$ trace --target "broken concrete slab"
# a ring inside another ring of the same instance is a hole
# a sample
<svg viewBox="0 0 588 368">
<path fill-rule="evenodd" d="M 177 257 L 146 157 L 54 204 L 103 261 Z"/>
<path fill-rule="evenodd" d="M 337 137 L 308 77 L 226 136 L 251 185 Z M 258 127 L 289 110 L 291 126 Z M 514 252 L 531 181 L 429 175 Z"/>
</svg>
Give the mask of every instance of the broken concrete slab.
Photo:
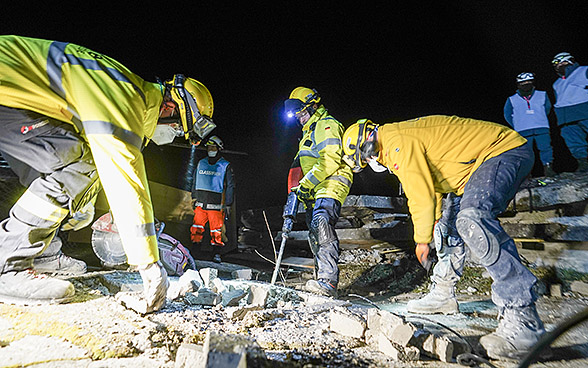
<svg viewBox="0 0 588 368">
<path fill-rule="evenodd" d="M 214 289 L 214 285 L 213 281 L 218 278 L 218 269 L 214 268 L 206 267 L 208 268 L 203 268 L 199 270 L 200 275 L 203 281 L 203 286 L 212 289 Z"/>
<path fill-rule="evenodd" d="M 514 198 L 509 205 L 507 210 L 516 212 L 523 211 L 530 211 L 551 208 L 555 206 L 565 206 L 574 203 L 584 201 L 588 199 L 588 176 L 581 173 L 563 173 L 554 177 L 546 178 L 541 178 L 541 181 L 537 180 L 530 180 L 519 189 Z"/>
<path fill-rule="evenodd" d="M 270 286 L 262 285 L 251 285 L 249 289 L 249 293 L 247 303 L 253 305 L 265 306 L 269 297 L 269 293 L 271 288 Z"/>
<path fill-rule="evenodd" d="M 167 298 L 171 300 L 175 300 L 179 297 L 183 297 L 187 292 L 191 292 L 196 291 L 203 285 L 203 281 L 198 271 L 187 269 L 184 273 L 177 281 L 171 283 L 167 293 Z"/>
<path fill-rule="evenodd" d="M 366 329 L 366 322 L 363 317 L 350 311 L 349 309 L 338 307 L 330 311 L 330 323 L 329 327 L 331 331 L 338 333 L 342 335 L 360 339 L 363 339 Z"/>
<path fill-rule="evenodd" d="M 581 281 L 574 281 L 570 284 L 570 288 L 572 292 L 578 293 L 584 295 L 588 295 L 588 283 Z"/>
<path fill-rule="evenodd" d="M 269 367 L 270 365 L 262 349 L 258 344 L 242 335 L 232 335 L 208 331 L 206 335 L 203 350 L 205 361 L 204 367 L 209 368 L 235 368 L 258 367 Z"/>
<path fill-rule="evenodd" d="M 176 354 L 176 358 L 174 364 L 174 368 L 199 368 L 205 366 L 205 361 L 203 351 L 203 346 L 194 344 L 184 343 L 178 347 Z"/>
<path fill-rule="evenodd" d="M 403 347 L 396 344 L 392 342 L 385 336 L 381 333 L 378 337 L 378 347 L 380 351 L 395 360 L 400 361 L 414 361 L 419 360 L 420 356 L 420 352 L 418 348 L 414 347 Z"/>
<path fill-rule="evenodd" d="M 536 238 L 548 241 L 584 241 L 588 239 L 588 215 L 572 216 L 547 218 L 542 222 L 525 223 L 520 221 L 511 222 L 512 220 L 505 218 L 501 220 L 501 224 L 509 236 L 516 238 Z"/>
<path fill-rule="evenodd" d="M 228 318 L 235 320 L 242 320 L 248 312 L 262 310 L 264 306 L 258 305 L 248 305 L 244 306 L 240 306 L 230 307 L 225 308 L 225 312 Z"/>
<path fill-rule="evenodd" d="M 203 287 L 197 291 L 193 293 L 187 292 L 184 297 L 184 302 L 189 305 L 193 305 L 214 306 L 220 304 L 222 301 L 222 297 L 210 289 Z"/>
<path fill-rule="evenodd" d="M 233 271 L 232 271 L 231 275 L 233 279 L 240 280 L 252 280 L 253 276 L 253 270 L 250 268 L 243 268 L 245 269 L 241 269 Z"/>
<path fill-rule="evenodd" d="M 240 300 L 244 298 L 247 294 L 248 293 L 244 290 L 240 289 L 228 289 L 221 292 L 222 302 L 223 307 L 231 306 L 235 306 L 238 305 Z"/>
<path fill-rule="evenodd" d="M 422 350 L 424 354 L 430 357 L 446 362 L 452 362 L 454 354 L 454 348 L 453 341 L 448 338 L 449 337 L 430 334 L 425 340 L 422 345 Z"/>
</svg>

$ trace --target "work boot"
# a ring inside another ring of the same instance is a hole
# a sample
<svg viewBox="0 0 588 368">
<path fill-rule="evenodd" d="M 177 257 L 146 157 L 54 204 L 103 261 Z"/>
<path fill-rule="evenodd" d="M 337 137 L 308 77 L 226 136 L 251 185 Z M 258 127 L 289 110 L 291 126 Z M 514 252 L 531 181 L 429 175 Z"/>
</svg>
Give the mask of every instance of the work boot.
<svg viewBox="0 0 588 368">
<path fill-rule="evenodd" d="M 75 276 L 83 274 L 87 271 L 86 263 L 68 256 L 61 251 L 57 254 L 52 256 L 35 258 L 33 262 L 33 268 L 38 272 L 53 275 L 60 275 Z"/>
<path fill-rule="evenodd" d="M 420 299 L 412 300 L 407 303 L 407 311 L 411 313 L 428 314 L 454 314 L 459 313 L 458 303 L 455 294 L 455 284 L 437 284 L 433 283 L 430 292 Z"/>
<path fill-rule="evenodd" d="M 544 172 L 544 176 L 547 177 L 552 177 L 556 175 L 556 173 L 553 169 L 551 164 L 550 163 L 546 163 L 548 164 L 543 165 Z"/>
<path fill-rule="evenodd" d="M 478 343 L 485 349 L 489 357 L 495 359 L 520 359 L 528 353 L 539 340 L 545 332 L 543 324 L 538 315 L 534 304 L 526 307 L 510 308 L 503 308 L 499 316 L 499 323 L 496 331 L 488 335 L 483 336 Z"/>
<path fill-rule="evenodd" d="M 67 281 L 50 277 L 37 273 L 30 269 L 20 271 L 12 271 L 0 274 L 0 302 L 12 304 L 27 305 L 52 304 L 63 303 L 68 301 L 74 296 L 75 290 L 73 285 Z"/>
<path fill-rule="evenodd" d="M 309 280 L 305 285 L 305 290 L 313 293 L 325 296 L 332 297 L 337 297 L 337 287 L 327 279 L 321 279 L 317 280 Z"/>
</svg>

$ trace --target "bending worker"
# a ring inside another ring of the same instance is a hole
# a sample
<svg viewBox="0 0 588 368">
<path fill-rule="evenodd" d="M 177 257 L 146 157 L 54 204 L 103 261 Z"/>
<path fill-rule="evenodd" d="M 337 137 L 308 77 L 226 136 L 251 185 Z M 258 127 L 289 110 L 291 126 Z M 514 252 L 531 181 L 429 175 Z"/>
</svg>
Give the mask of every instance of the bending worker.
<svg viewBox="0 0 588 368">
<path fill-rule="evenodd" d="M 233 203 L 234 193 L 234 183 L 232 170 L 228 161 L 222 157 L 220 153 L 223 148 L 223 143 L 220 138 L 216 136 L 212 136 L 206 143 L 207 153 L 207 157 L 200 160 L 194 173 L 192 192 L 192 199 L 194 211 L 193 224 L 191 228 L 191 241 L 195 247 L 199 246 L 202 241 L 206 223 L 209 223 L 212 246 L 224 246 L 222 239 L 222 230 L 226 212 L 230 211 L 230 207 Z"/>
<path fill-rule="evenodd" d="M 0 36 L 0 122 L 4 130 L 0 138 L 0 151 L 30 166 L 42 175 L 34 180 L 10 211 L 9 218 L 0 223 L 0 301 L 13 303 L 32 304 L 68 301 L 74 293 L 74 286 L 67 281 L 48 277 L 37 277 L 30 269 L 34 259 L 44 252 L 62 222 L 85 206 L 94 196 L 100 179 L 120 234 L 129 264 L 138 266 L 144 284 L 144 297 L 136 305 L 146 312 L 158 310 L 164 305 L 168 285 L 167 276 L 159 260 L 151 199 L 141 150 L 150 139 L 159 144 L 170 143 L 176 136 L 183 135 L 191 140 L 206 136 L 215 127 L 211 120 L 213 104 L 209 91 L 198 81 L 178 75 L 164 83 L 151 83 L 145 81 L 111 58 L 75 44 L 14 36 Z"/>
<path fill-rule="evenodd" d="M 391 124 L 377 125 L 368 120 L 361 120 L 348 128 L 343 137 L 344 159 L 358 171 L 369 164 L 385 166 L 398 177 L 405 191 L 414 227 L 414 238 L 417 245 L 417 256 L 422 265 L 428 265 L 428 244 L 432 241 L 435 221 L 440 217 L 441 194 L 454 193 L 462 196 L 456 219 L 456 228 L 475 260 L 487 269 L 493 279 L 492 299 L 500 311 L 500 320 L 496 331 L 481 338 L 480 343 L 491 358 L 516 358 L 528 352 L 545 331 L 535 307 L 536 296 L 532 289 L 537 279 L 521 262 L 514 241 L 505 233 L 496 216 L 503 212 L 534 164 L 534 154 L 524 138 L 512 129 L 495 123 L 452 116 L 429 116 Z"/>
<path fill-rule="evenodd" d="M 341 139 L 344 129 L 341 123 L 329 115 L 324 105 L 319 104 L 321 98 L 316 90 L 304 87 L 297 87 L 291 93 L 289 98 L 283 104 L 289 117 L 295 117 L 302 128 L 303 134 L 293 168 L 300 167 L 302 177 L 297 186 L 291 189 L 304 204 L 306 209 L 306 221 L 309 231 L 309 244 L 314 256 L 315 270 L 315 280 L 309 280 L 305 286 L 308 291 L 327 296 L 336 296 L 339 277 L 338 261 L 339 257 L 339 242 L 335 229 L 335 225 L 340 215 L 341 207 L 351 188 L 353 176 L 351 169 L 342 161 Z"/>
</svg>

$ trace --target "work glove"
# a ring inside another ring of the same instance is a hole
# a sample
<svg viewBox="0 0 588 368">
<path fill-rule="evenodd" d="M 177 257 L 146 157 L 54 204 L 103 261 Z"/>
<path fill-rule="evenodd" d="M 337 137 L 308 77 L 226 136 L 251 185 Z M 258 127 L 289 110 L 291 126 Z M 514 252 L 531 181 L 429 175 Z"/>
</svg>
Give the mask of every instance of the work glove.
<svg viewBox="0 0 588 368">
<path fill-rule="evenodd" d="M 95 208 L 92 202 L 88 202 L 83 208 L 76 212 L 72 214 L 69 220 L 63 226 L 62 224 L 61 230 L 66 231 L 72 230 L 77 231 L 87 226 L 91 223 L 94 218 L 95 212 Z"/>
<path fill-rule="evenodd" d="M 138 267 L 143 282 L 144 292 L 144 298 L 146 302 L 146 314 L 161 309 L 165 304 L 167 291 L 169 287 L 169 283 L 166 272 L 161 262 L 157 262 L 146 265 L 143 265 Z"/>
<path fill-rule="evenodd" d="M 291 189 L 292 192 L 296 193 L 296 195 L 301 202 L 305 203 L 312 200 L 312 197 L 311 190 L 301 185 L 299 185 L 292 188 Z"/>
<path fill-rule="evenodd" d="M 429 257 L 430 251 L 430 247 L 428 243 L 419 243 L 416 245 L 415 252 L 418 260 L 423 267 L 428 273 L 431 268 L 433 263 L 433 262 L 430 256 Z"/>
</svg>

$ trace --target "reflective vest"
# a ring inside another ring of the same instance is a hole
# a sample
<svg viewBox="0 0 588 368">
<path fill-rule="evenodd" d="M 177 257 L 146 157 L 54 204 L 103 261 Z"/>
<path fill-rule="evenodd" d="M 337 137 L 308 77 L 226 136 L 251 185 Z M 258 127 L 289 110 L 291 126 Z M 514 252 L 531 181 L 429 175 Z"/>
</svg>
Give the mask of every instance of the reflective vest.
<svg viewBox="0 0 588 368">
<path fill-rule="evenodd" d="M 215 164 L 211 165 L 206 157 L 205 159 L 200 160 L 197 167 L 197 173 L 194 188 L 196 190 L 203 190 L 218 193 L 222 193 L 224 189 L 224 178 L 229 162 L 223 158 L 220 158 Z"/>
<path fill-rule="evenodd" d="M 539 128 L 549 128 L 549 123 L 547 115 L 545 111 L 545 106 L 547 98 L 547 95 L 545 91 L 538 91 L 536 90 L 528 100 L 517 93 L 509 97 L 513 109 L 512 118 L 514 130 L 519 132 L 525 130 Z"/>
<path fill-rule="evenodd" d="M 158 84 L 146 82 L 115 60 L 76 44 L 15 36 L 0 36 L 0 104 L 9 107 L 33 111 L 73 125 L 90 146 L 97 170 L 122 240 L 129 264 L 136 265 L 152 263 L 160 258 L 155 233 L 152 203 L 141 149 L 144 141 L 152 137 L 157 123 L 160 106 L 163 99 L 162 92 Z"/>
<path fill-rule="evenodd" d="M 588 67 L 584 66 L 578 66 L 571 74 L 565 78 L 559 78 L 554 82 L 553 86 L 557 99 L 554 107 L 557 108 L 565 107 L 575 105 L 582 103 L 588 102 L 588 79 L 586 75 Z"/>
</svg>

